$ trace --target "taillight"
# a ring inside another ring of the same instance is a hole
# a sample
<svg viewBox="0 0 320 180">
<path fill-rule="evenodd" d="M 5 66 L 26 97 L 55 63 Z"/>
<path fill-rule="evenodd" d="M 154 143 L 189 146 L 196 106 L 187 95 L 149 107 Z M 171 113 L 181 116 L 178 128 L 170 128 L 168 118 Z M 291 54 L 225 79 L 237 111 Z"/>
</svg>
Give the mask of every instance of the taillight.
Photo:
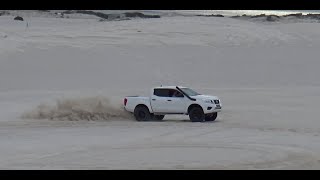
<svg viewBox="0 0 320 180">
<path fill-rule="evenodd" d="M 127 103 L 127 99 L 125 97 L 124 102 L 125 107 Z"/>
</svg>

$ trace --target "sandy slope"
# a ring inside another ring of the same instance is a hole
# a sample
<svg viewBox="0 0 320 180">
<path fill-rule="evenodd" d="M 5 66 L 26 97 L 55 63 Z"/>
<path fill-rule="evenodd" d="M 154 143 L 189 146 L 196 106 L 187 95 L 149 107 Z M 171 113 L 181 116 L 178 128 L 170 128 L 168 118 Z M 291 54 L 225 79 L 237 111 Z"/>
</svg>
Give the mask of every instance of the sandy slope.
<svg viewBox="0 0 320 180">
<path fill-rule="evenodd" d="M 166 17 L 158 19 L 139 19 L 127 21 L 107 22 L 99 22 L 95 19 L 66 19 L 34 17 L 28 19 L 28 28 L 25 22 L 12 21 L 12 17 L 2 16 L 0 20 L 0 109 L 0 169 L 7 169 L 192 169 L 319 169 L 320 135 L 318 113 L 320 90 L 318 53 L 320 45 L 320 25 L 315 23 L 294 23 L 290 24 L 250 22 L 227 18 L 183 17 Z M 180 84 L 192 87 L 200 92 L 220 96 L 225 107 L 215 123 L 190 123 L 187 116 L 167 116 L 164 122 L 136 122 L 129 118 L 125 119 L 113 117 L 106 121 L 57 121 L 37 119 L 20 119 L 21 114 L 34 110 L 40 103 L 54 104 L 57 99 L 80 98 L 101 96 L 107 98 L 112 106 L 120 111 L 123 95 L 148 95 L 150 87 L 161 84 Z"/>
</svg>

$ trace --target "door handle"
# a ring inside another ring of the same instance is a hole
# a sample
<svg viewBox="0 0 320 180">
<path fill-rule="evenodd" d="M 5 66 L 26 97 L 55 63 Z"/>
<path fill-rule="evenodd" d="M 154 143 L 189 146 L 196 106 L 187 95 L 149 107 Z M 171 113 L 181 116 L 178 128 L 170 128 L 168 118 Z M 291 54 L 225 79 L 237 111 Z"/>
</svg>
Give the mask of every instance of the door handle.
<svg viewBox="0 0 320 180">
<path fill-rule="evenodd" d="M 157 99 L 152 99 L 154 101 Z"/>
<path fill-rule="evenodd" d="M 166 100 L 169 101 L 173 101 L 171 100 Z"/>
</svg>

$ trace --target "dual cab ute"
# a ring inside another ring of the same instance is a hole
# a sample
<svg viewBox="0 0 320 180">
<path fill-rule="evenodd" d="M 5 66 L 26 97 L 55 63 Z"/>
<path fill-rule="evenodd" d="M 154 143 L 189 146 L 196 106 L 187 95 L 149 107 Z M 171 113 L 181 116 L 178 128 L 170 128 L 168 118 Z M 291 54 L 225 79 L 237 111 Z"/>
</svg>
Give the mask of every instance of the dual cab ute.
<svg viewBox="0 0 320 180">
<path fill-rule="evenodd" d="M 162 86 L 160 87 L 156 87 L 151 90 L 150 97 L 132 96 L 128 96 L 124 98 L 124 109 L 129 112 L 133 113 L 137 121 L 162 120 L 165 115 L 174 114 L 189 115 L 190 120 L 193 122 L 214 121 L 217 117 L 218 112 L 220 112 L 222 107 L 220 100 L 217 96 L 203 95 L 198 93 L 191 89 L 186 87 L 170 86 Z"/>
</svg>

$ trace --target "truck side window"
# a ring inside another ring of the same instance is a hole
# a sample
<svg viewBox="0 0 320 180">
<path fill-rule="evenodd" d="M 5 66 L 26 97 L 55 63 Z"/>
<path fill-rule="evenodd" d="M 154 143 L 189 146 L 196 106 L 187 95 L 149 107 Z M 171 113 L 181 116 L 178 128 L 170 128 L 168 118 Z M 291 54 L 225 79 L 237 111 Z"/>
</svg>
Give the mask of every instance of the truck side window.
<svg viewBox="0 0 320 180">
<path fill-rule="evenodd" d="M 184 95 L 178 91 L 176 89 L 175 92 L 174 92 L 172 97 L 184 97 Z"/>
<path fill-rule="evenodd" d="M 170 97 L 170 90 L 168 89 L 154 89 L 154 95 L 161 97 Z"/>
</svg>

